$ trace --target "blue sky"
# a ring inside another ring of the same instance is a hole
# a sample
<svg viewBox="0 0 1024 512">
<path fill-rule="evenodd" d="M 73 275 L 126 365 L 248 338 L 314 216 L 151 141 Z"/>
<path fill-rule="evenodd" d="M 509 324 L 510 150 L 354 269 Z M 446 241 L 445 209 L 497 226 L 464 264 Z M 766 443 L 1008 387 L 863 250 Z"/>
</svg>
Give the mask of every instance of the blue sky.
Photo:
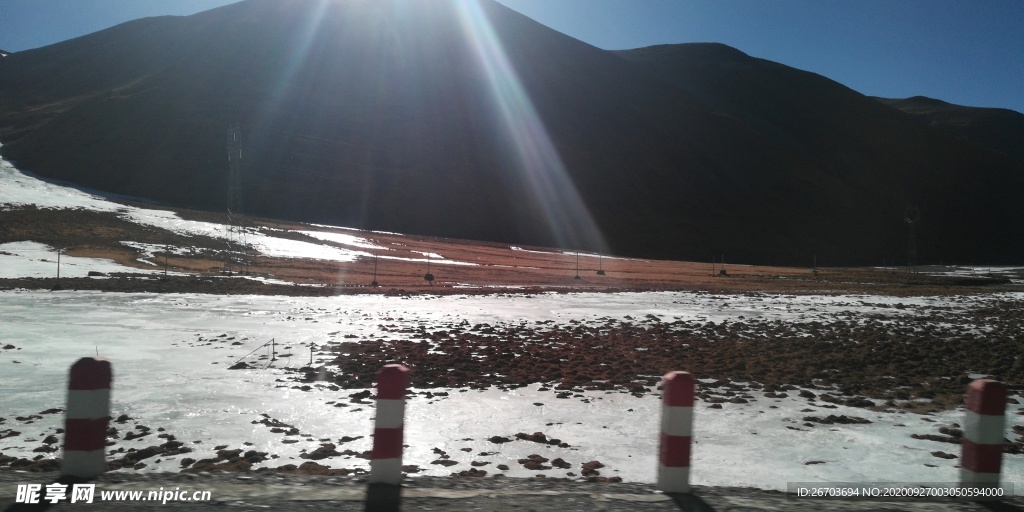
<svg viewBox="0 0 1024 512">
<path fill-rule="evenodd" d="M 657 44 L 695 42 L 722 42 L 755 56 L 821 74 L 868 95 L 888 97 L 928 96 L 963 105 L 1008 108 L 1024 113 L 1024 0 L 497 0 L 547 26 L 603 49 L 627 49 Z M 159 15 L 185 15 L 234 2 L 230 0 L 0 0 L 0 50 L 17 51 L 43 46 L 100 30 L 134 18 Z"/>
</svg>

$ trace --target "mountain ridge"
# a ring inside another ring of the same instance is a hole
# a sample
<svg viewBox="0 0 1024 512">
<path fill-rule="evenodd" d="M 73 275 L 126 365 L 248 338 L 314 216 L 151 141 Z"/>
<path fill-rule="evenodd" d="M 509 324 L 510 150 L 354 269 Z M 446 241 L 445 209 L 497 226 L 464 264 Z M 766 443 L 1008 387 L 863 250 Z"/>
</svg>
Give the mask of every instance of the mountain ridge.
<svg viewBox="0 0 1024 512">
<path fill-rule="evenodd" d="M 923 123 L 930 125 L 958 138 L 1017 158 L 1024 159 L 1024 115 L 1011 109 L 963 106 L 949 103 L 941 100 L 919 96 L 904 99 L 876 98 L 876 100 L 910 114 Z"/>
<path fill-rule="evenodd" d="M 228 186 L 224 139 L 227 125 L 241 122 L 246 155 L 245 210 L 259 215 L 408 233 L 595 250 L 662 259 L 705 259 L 722 254 L 736 262 L 806 264 L 815 254 L 823 264 L 870 264 L 907 255 L 904 209 L 919 206 L 923 220 L 917 228 L 921 260 L 1019 260 L 1024 221 L 992 222 L 1024 217 L 1011 192 L 1024 184 L 1024 159 L 950 133 L 818 75 L 753 57 L 724 45 L 669 45 L 610 53 L 543 26 L 495 2 L 480 2 L 478 11 L 460 11 L 456 3 L 334 2 L 317 11 L 304 2 L 250 0 L 190 16 L 145 18 L 49 47 L 12 54 L 0 67 L 0 152 L 33 172 L 98 188 L 211 210 L 223 210 Z"/>
</svg>

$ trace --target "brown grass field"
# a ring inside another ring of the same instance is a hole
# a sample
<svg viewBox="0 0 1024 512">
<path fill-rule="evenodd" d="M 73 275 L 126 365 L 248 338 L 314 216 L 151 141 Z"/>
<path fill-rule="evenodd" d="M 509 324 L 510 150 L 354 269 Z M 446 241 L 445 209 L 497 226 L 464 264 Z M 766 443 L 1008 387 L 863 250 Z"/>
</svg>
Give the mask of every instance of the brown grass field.
<svg viewBox="0 0 1024 512">
<path fill-rule="evenodd" d="M 333 228 L 263 219 L 247 219 L 252 229 L 276 236 L 378 254 L 374 288 L 375 259 L 367 254 L 350 263 L 307 258 L 272 258 L 249 252 L 246 266 L 228 265 L 226 240 L 204 236 L 187 236 L 129 222 L 114 213 L 79 210 L 48 210 L 32 208 L 0 211 L 0 242 L 33 241 L 64 249 L 64 255 L 111 259 L 129 268 L 115 279 L 63 278 L 60 283 L 63 288 L 129 291 L 308 295 L 359 293 L 425 293 L 429 294 L 562 291 L 700 290 L 711 292 L 848 293 L 873 293 L 899 295 L 982 293 L 1007 282 L 987 277 L 940 277 L 923 273 L 909 274 L 901 269 L 784 267 L 622 258 L 524 246 L 514 251 L 509 244 L 437 238 Z M 143 255 L 120 242 L 125 241 L 195 248 L 190 255 L 151 256 L 151 261 L 175 274 L 162 279 L 131 274 L 131 268 L 151 270 L 155 267 L 138 261 Z M 363 249 L 313 238 L 298 230 L 342 233 L 357 236 L 386 250 Z M 0 289 L 23 288 L 48 289 L 58 285 L 55 279 L 0 279 Z M 204 212 L 178 211 L 184 219 L 223 223 L 226 216 Z M 446 260 L 472 264 L 458 266 L 432 259 L 429 270 L 435 278 L 432 284 L 424 279 L 428 266 L 423 253 L 439 254 Z M 293 284 L 268 284 L 238 277 L 262 277 Z"/>
</svg>

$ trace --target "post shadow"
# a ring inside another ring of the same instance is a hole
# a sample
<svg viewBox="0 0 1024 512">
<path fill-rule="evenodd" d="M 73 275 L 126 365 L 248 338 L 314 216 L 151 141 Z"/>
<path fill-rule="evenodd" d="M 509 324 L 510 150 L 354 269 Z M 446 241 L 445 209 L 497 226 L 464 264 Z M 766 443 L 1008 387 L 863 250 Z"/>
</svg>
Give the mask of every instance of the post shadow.
<svg viewBox="0 0 1024 512">
<path fill-rule="evenodd" d="M 399 512 L 401 509 L 401 485 L 397 485 L 382 483 L 369 483 L 367 489 L 365 508 L 365 512 Z"/>
<path fill-rule="evenodd" d="M 685 512 L 715 512 L 714 509 L 698 496 L 690 493 L 665 493 L 666 496 L 670 497 L 679 509 Z"/>
</svg>

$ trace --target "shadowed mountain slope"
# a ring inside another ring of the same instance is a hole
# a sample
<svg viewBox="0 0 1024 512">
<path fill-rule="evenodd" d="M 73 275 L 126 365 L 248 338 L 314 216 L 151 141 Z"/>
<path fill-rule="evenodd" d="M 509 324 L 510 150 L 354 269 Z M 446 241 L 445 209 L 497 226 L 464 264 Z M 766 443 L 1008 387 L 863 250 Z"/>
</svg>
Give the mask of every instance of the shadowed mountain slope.
<svg viewBox="0 0 1024 512">
<path fill-rule="evenodd" d="M 906 254 L 905 207 L 920 207 L 919 241 L 921 260 L 1012 262 L 1020 259 L 1024 209 L 1017 197 L 1024 182 L 1024 160 L 973 145 L 819 76 L 758 59 L 721 45 L 673 45 L 618 52 L 604 51 L 544 27 L 492 1 L 481 2 L 479 11 L 441 2 L 251 0 L 186 17 L 145 18 L 52 46 L 12 54 L 0 61 L 0 139 L 4 156 L 39 174 L 110 191 L 143 196 L 184 206 L 223 210 L 227 197 L 226 129 L 235 122 L 242 126 L 244 210 L 261 215 L 428 235 L 594 249 L 654 258 L 705 259 L 724 253 L 728 261 L 808 264 L 815 253 L 822 264 L 874 263 Z M 588 231 L 591 221 L 583 205 L 604 239 Z"/>
<path fill-rule="evenodd" d="M 923 122 L 953 135 L 973 143 L 1024 160 L 1024 114 L 1008 109 L 969 107 L 951 104 L 943 101 L 920 96 L 902 99 L 874 98 L 883 103 L 911 114 Z"/>
<path fill-rule="evenodd" d="M 958 259 L 980 261 L 985 258 L 1015 260 L 1020 258 L 1007 236 L 1024 232 L 1014 217 L 1024 210 L 1016 197 L 1024 180 L 1024 160 L 980 148 L 915 121 L 912 117 L 821 76 L 748 55 L 721 44 L 663 45 L 615 53 L 660 74 L 663 78 L 715 110 L 735 117 L 777 144 L 799 153 L 810 161 L 822 186 L 811 193 L 828 197 L 825 210 L 805 209 L 805 215 L 828 218 L 825 229 L 840 229 L 843 233 L 820 233 L 817 243 L 810 244 L 816 253 L 832 255 L 841 248 L 825 245 L 832 240 L 859 239 L 858 256 L 874 250 L 879 263 L 884 256 L 905 263 L 908 235 L 906 227 L 900 225 L 907 208 L 918 208 L 921 218 L 917 227 L 918 253 L 925 260 Z"/>
</svg>

